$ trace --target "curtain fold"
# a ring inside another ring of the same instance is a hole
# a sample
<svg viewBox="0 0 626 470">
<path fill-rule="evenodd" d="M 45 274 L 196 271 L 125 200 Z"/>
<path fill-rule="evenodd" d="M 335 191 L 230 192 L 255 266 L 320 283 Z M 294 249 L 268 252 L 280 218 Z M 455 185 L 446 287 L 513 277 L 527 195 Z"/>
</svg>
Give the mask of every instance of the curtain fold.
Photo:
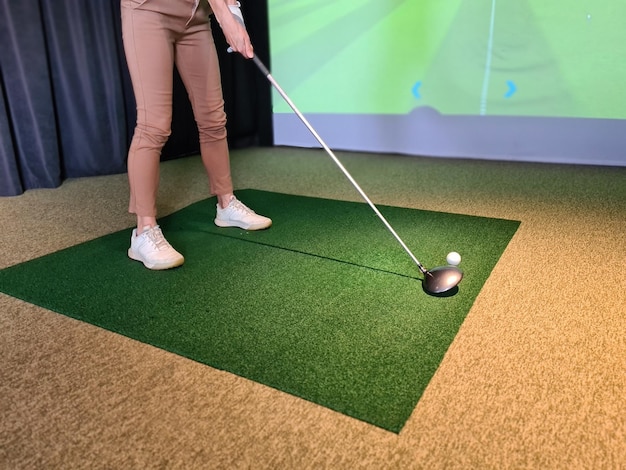
<svg viewBox="0 0 626 470">
<path fill-rule="evenodd" d="M 0 0 L 0 196 L 14 196 L 30 189 L 58 187 L 65 178 L 90 176 L 125 172 L 127 152 L 135 123 L 136 109 L 122 44 L 119 0 Z M 268 103 L 269 88 L 252 64 L 228 54 L 220 43 L 219 50 L 231 145 L 241 141 L 246 145 L 259 143 L 259 128 L 267 128 L 272 113 Z M 176 74 L 174 82 L 174 102 L 172 135 L 163 150 L 163 160 L 199 152 L 197 128 L 182 82 Z M 265 9 L 266 0 L 250 1 L 250 12 Z M 267 109 L 259 112 L 259 93 Z M 216 27 L 216 44 L 220 41 L 221 31 Z M 259 42 L 261 51 L 266 47 L 264 37 Z M 250 17 L 249 24 L 255 24 L 254 18 Z M 258 24 L 251 29 L 261 29 Z"/>
<path fill-rule="evenodd" d="M 56 187 L 61 181 L 60 155 L 57 138 L 58 132 L 53 100 L 41 11 L 37 0 L 22 0 L 18 2 L 2 0 L 2 24 L 0 28 L 0 58 L 3 93 L 6 99 L 2 121 L 7 123 L 8 133 L 3 132 L 3 140 L 10 140 L 12 145 L 3 146 L 3 171 L 0 183 L 0 194 L 6 196 L 20 194 L 24 189 Z M 14 167 L 14 172 L 4 175 L 4 167 Z M 19 178 L 10 183 L 6 180 L 11 174 Z M 15 154 L 4 154 L 11 146 Z M 19 22 L 20 18 L 29 20 Z"/>
<path fill-rule="evenodd" d="M 118 59 L 117 32 L 113 26 L 116 20 L 116 12 L 111 1 L 65 0 L 61 2 L 49 0 L 41 2 L 54 103 L 58 127 L 58 136 L 62 160 L 62 177 L 90 176 L 124 171 L 128 138 L 122 74 Z"/>
<path fill-rule="evenodd" d="M 17 164 L 14 155 L 16 155 L 8 119 L 8 111 L 6 106 L 5 93 L 5 88 L 0 75 L 0 176 L 0 195 L 10 195 L 19 194 L 24 190 L 19 180 L 21 180 Z"/>
</svg>

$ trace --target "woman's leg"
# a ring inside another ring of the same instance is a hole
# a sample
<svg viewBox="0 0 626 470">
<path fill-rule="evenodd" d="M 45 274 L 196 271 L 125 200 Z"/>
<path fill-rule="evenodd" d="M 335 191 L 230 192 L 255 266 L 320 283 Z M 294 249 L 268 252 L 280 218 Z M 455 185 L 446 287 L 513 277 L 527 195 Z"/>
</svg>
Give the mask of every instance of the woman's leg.
<svg viewBox="0 0 626 470">
<path fill-rule="evenodd" d="M 152 226 L 156 224 L 156 202 L 159 180 L 159 170 L 161 151 L 171 132 L 172 100 L 172 83 L 174 56 L 173 42 L 168 31 L 162 25 L 162 17 L 160 13 L 141 9 L 122 8 L 122 29 L 125 52 L 137 105 L 137 122 L 128 157 L 128 173 L 130 189 L 129 211 L 137 215 L 139 232 L 147 225 Z"/>
<path fill-rule="evenodd" d="M 133 7 L 122 3 L 122 29 L 125 52 L 133 86 L 137 107 L 137 122 L 128 157 L 128 173 L 130 189 L 129 211 L 137 216 L 137 229 L 133 230 L 128 256 L 132 259 L 142 262 L 148 269 L 169 269 L 183 264 L 185 258 L 167 242 L 156 222 L 156 201 L 158 190 L 161 151 L 170 134 L 172 110 L 174 48 L 171 28 L 166 26 L 167 16 L 159 11 Z M 158 2 L 149 2 L 148 6 L 155 6 Z"/>
<path fill-rule="evenodd" d="M 187 32 L 176 44 L 176 65 L 187 90 L 193 109 L 199 132 L 201 157 L 208 175 L 211 194 L 215 194 L 223 207 L 228 204 L 233 192 L 226 127 L 226 120 L 218 59 L 209 23 L 206 18 L 206 10 L 199 8 L 198 13 L 191 23 Z"/>
<path fill-rule="evenodd" d="M 209 177 L 211 192 L 217 195 L 218 203 L 215 224 L 222 227 L 238 227 L 248 230 L 258 230 L 268 228 L 272 223 L 271 219 L 257 214 L 234 197 L 226 130 L 226 120 L 218 59 L 208 21 L 199 18 L 197 24 L 192 22 L 186 35 L 176 43 L 176 64 L 190 97 L 200 135 L 201 157 Z"/>
</svg>

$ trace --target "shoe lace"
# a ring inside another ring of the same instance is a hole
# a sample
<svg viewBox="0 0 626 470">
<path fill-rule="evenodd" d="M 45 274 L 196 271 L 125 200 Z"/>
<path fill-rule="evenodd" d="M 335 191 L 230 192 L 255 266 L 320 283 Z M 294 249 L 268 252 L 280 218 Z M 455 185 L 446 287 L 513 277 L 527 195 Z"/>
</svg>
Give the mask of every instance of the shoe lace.
<svg viewBox="0 0 626 470">
<path fill-rule="evenodd" d="M 244 213 L 245 214 L 255 214 L 255 212 L 237 199 L 233 198 L 230 203 L 231 208 L 235 211 Z"/>
<path fill-rule="evenodd" d="M 163 235 L 161 230 L 159 226 L 155 226 L 145 232 L 147 238 L 154 246 L 158 251 L 167 249 L 171 246 L 167 241 Z"/>
</svg>

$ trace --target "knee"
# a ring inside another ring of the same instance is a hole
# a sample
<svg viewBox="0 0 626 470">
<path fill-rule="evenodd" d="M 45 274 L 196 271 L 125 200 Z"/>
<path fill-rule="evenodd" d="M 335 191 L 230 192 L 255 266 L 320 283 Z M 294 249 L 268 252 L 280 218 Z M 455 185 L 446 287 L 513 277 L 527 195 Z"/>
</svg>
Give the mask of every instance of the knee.
<svg viewBox="0 0 626 470">
<path fill-rule="evenodd" d="M 227 119 L 226 118 L 226 114 L 222 112 L 213 114 L 210 119 L 201 120 L 197 122 L 200 140 L 201 142 L 206 143 L 214 142 L 226 139 L 227 135 L 226 126 Z"/>
<path fill-rule="evenodd" d="M 215 128 L 203 129 L 199 128 L 199 137 L 201 143 L 210 143 L 225 140 L 227 136 L 227 132 L 225 126 L 219 128 Z"/>
<path fill-rule="evenodd" d="M 164 146 L 171 134 L 171 129 L 170 125 L 157 125 L 138 122 L 135 128 L 133 140 L 139 145 L 143 147 L 156 148 L 160 149 Z"/>
</svg>

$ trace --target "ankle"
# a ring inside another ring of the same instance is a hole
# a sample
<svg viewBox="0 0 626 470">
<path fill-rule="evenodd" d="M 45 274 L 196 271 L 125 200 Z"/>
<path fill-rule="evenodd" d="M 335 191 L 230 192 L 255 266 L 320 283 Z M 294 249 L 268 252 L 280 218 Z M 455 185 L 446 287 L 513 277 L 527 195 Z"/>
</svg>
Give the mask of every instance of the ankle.
<svg viewBox="0 0 626 470">
<path fill-rule="evenodd" d="M 217 195 L 218 203 L 220 207 L 221 208 L 223 209 L 229 206 L 231 200 L 234 196 L 233 192 L 221 195 Z"/>
<path fill-rule="evenodd" d="M 157 225 L 157 222 L 155 217 L 137 216 L 137 232 L 136 230 L 137 235 L 141 234 L 146 228 L 151 228 Z"/>
</svg>

